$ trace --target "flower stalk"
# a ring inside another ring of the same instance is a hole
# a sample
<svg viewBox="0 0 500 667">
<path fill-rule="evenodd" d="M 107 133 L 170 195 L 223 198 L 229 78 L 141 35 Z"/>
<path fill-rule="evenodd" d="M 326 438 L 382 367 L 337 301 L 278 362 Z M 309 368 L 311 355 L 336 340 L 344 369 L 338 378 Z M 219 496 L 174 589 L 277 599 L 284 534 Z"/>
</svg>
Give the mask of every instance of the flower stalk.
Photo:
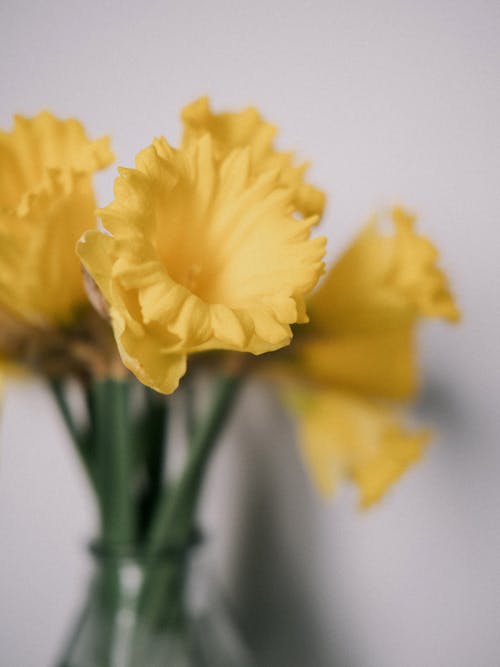
<svg viewBox="0 0 500 667">
<path fill-rule="evenodd" d="M 153 625 L 159 622 L 181 623 L 182 613 L 182 585 L 185 565 L 184 560 L 191 543 L 195 536 L 197 511 L 203 482 L 211 456 L 236 400 L 242 383 L 242 377 L 237 375 L 222 375 L 215 383 L 213 403 L 206 417 L 198 420 L 190 442 L 188 459 L 182 476 L 174 487 L 165 489 L 154 517 L 146 547 L 146 560 L 152 563 L 163 553 L 171 552 L 174 556 L 171 575 L 165 577 L 162 581 L 158 581 L 157 571 L 153 567 L 146 575 L 140 602 L 140 615 Z M 159 618 L 164 609 L 168 609 L 168 617 Z M 170 602 L 165 606 L 166 598 Z"/>
<path fill-rule="evenodd" d="M 89 429 L 83 429 L 79 427 L 71 411 L 64 388 L 64 383 L 58 378 L 54 378 L 50 380 L 49 385 L 64 422 L 71 437 L 85 472 L 93 489 L 97 492 L 97 483 L 95 475 L 95 471 L 92 460 L 91 445 L 91 441 Z"/>
<path fill-rule="evenodd" d="M 242 380 L 239 376 L 230 376 L 221 376 L 215 383 L 213 404 L 205 419 L 201 419 L 192 436 L 188 461 L 182 477 L 173 489 L 167 489 L 161 501 L 148 537 L 147 555 L 153 557 L 169 546 L 182 547 L 188 543 L 192 533 L 193 516 L 196 510 L 204 475 L 211 454 L 238 394 Z"/>
<path fill-rule="evenodd" d="M 164 484 L 164 478 L 168 448 L 168 432 L 170 416 L 170 403 L 166 397 L 146 387 L 145 394 L 145 408 L 144 413 L 138 423 L 136 437 L 141 441 L 144 454 L 144 473 L 145 481 L 138 508 L 139 515 L 138 540 L 143 542 L 149 529 L 154 511 L 162 492 Z"/>
<path fill-rule="evenodd" d="M 98 456 L 97 469 L 102 525 L 102 539 L 105 547 L 130 547 L 134 542 L 136 522 L 133 492 L 133 466 L 134 444 L 132 437 L 131 411 L 129 403 L 130 393 L 129 381 L 108 378 L 96 380 L 93 386 L 96 448 Z"/>
</svg>

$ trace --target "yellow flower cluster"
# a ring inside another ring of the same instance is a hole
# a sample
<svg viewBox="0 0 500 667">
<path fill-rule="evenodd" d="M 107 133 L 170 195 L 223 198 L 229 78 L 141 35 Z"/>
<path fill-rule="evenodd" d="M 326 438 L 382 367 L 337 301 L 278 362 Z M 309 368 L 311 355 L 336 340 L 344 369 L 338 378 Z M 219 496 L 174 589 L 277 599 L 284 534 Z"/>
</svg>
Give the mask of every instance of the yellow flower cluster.
<svg viewBox="0 0 500 667">
<path fill-rule="evenodd" d="M 3 335 L 15 326 L 67 326 L 86 299 L 74 247 L 78 237 L 77 253 L 103 296 L 123 364 L 144 383 L 165 394 L 174 391 L 186 370 L 188 355 L 216 350 L 260 353 L 282 351 L 250 367 L 267 369 L 297 416 L 304 457 L 320 490 L 332 494 L 340 479 L 349 478 L 358 485 L 363 506 L 376 501 L 409 464 L 419 457 L 429 434 L 425 431 L 410 432 L 394 413 L 393 402 L 413 396 L 417 387 L 415 328 L 424 316 L 458 320 L 458 313 L 432 244 L 415 232 L 413 218 L 400 208 L 391 213 L 394 232 L 383 235 L 373 219 L 331 269 L 315 293 L 310 295 L 323 271 L 324 239 L 310 235 L 325 209 L 325 195 L 305 180 L 306 165 L 295 166 L 292 155 L 274 149 L 275 130 L 253 107 L 238 113 L 214 113 L 204 97 L 182 110 L 183 133 L 179 150 L 160 137 L 137 155 L 134 169 L 120 168 L 113 202 L 99 212 L 104 229 L 96 228 L 91 175 L 113 160 L 106 139 L 90 141 L 77 120 L 60 121 L 45 111 L 32 119 L 17 117 L 12 133 L 0 132 L 0 319 Z"/>
</svg>

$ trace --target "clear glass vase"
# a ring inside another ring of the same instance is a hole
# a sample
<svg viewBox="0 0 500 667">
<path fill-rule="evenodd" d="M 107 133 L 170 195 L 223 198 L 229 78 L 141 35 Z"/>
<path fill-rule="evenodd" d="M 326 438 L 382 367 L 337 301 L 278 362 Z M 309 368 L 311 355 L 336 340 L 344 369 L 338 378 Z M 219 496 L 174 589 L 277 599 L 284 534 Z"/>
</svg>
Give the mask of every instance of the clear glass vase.
<svg viewBox="0 0 500 667">
<path fill-rule="evenodd" d="M 84 606 L 58 667 L 250 667 L 254 664 L 232 621 L 208 567 L 204 546 L 197 546 L 184 553 L 169 552 L 151 563 L 131 553 L 92 548 L 95 570 Z"/>
</svg>

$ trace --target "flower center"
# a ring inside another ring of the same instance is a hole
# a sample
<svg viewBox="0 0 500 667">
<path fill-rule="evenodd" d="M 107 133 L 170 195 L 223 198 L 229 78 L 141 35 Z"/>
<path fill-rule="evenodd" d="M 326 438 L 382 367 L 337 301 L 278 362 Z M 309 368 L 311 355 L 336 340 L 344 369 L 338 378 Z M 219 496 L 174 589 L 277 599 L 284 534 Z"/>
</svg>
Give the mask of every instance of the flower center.
<svg viewBox="0 0 500 667">
<path fill-rule="evenodd" d="M 202 269 L 201 265 L 197 263 L 194 263 L 189 266 L 185 272 L 184 279 L 179 280 L 180 283 L 184 285 L 187 289 L 193 293 L 198 294 L 199 280 Z"/>
</svg>

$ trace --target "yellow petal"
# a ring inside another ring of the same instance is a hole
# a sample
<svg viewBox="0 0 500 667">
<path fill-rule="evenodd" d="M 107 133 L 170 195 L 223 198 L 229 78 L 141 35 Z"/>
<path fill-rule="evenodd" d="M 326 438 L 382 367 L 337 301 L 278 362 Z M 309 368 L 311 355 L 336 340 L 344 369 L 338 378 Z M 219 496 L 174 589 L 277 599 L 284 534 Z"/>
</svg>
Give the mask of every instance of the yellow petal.
<svg viewBox="0 0 500 667">
<path fill-rule="evenodd" d="M 131 328 L 127 326 L 118 310 L 111 309 L 112 322 L 121 358 L 125 366 L 144 384 L 160 392 L 167 394 L 173 393 L 178 386 L 180 378 L 186 373 L 186 355 L 171 353 L 162 349 L 162 341 L 150 333 L 143 336 L 137 336 Z"/>
<path fill-rule="evenodd" d="M 112 237 L 101 233 L 96 230 L 89 230 L 82 235 L 78 242 L 78 254 L 84 265 L 91 262 L 95 267 L 92 277 L 107 302 L 111 302 L 112 287 L 111 280 L 111 272 L 113 268 L 113 264 L 116 258 L 115 241 Z"/>
<path fill-rule="evenodd" d="M 429 436 L 427 431 L 412 432 L 403 427 L 386 408 L 343 391 L 317 391 L 306 388 L 287 390 L 286 399 L 297 417 L 300 442 L 306 463 L 318 488 L 323 495 L 330 496 L 342 480 L 352 480 L 358 487 L 361 506 L 365 507 L 380 499 L 408 467 L 420 458 Z"/>
<path fill-rule="evenodd" d="M 342 387 L 375 396 L 397 399 L 409 398 L 418 386 L 415 343 L 415 326 L 422 317 L 443 317 L 455 322 L 458 313 L 444 275 L 436 265 L 437 251 L 428 240 L 417 235 L 413 229 L 414 219 L 396 208 L 393 212 L 394 233 L 382 234 L 375 221 L 367 225 L 353 243 L 329 271 L 324 281 L 308 303 L 311 323 L 303 332 L 299 331 L 289 359 L 311 380 L 335 387 Z"/>
<path fill-rule="evenodd" d="M 0 305 L 31 323 L 67 323 L 72 319 L 78 306 L 86 301 L 82 280 L 80 263 L 74 252 L 74 247 L 79 235 L 93 223 L 95 203 L 89 180 L 86 175 L 63 172 L 50 172 L 42 186 L 25 198 L 15 213 L 0 213 Z"/>
<path fill-rule="evenodd" d="M 397 289 L 413 306 L 418 314 L 422 316 L 443 318 L 452 321 L 458 321 L 460 314 L 451 294 L 446 276 L 437 266 L 438 252 L 434 245 L 425 237 L 417 235 L 414 231 L 415 217 L 401 208 L 394 208 L 393 213 L 393 219 L 396 229 L 395 241 L 396 245 L 395 255 L 396 259 L 390 279 Z"/>
<path fill-rule="evenodd" d="M 375 333 L 371 335 L 357 334 L 330 337 L 326 336 L 296 341 L 293 347 L 293 352 L 303 374 L 312 381 L 325 385 L 341 387 L 375 396 L 393 399 L 406 399 L 414 393 L 417 387 L 416 350 L 413 326 L 400 327 L 402 328 Z"/>
<path fill-rule="evenodd" d="M 257 174 L 270 170 L 277 170 L 279 174 L 280 184 L 293 191 L 293 200 L 295 208 L 305 216 L 322 215 L 326 201 L 324 193 L 313 186 L 304 182 L 304 175 L 308 165 L 293 166 L 293 154 L 276 151 L 272 144 L 277 131 L 275 127 L 265 121 L 257 110 L 251 107 L 239 112 L 214 113 L 210 108 L 208 97 L 202 97 L 184 108 L 181 115 L 184 126 L 183 145 L 185 147 L 208 132 L 213 140 L 217 159 L 223 160 L 236 148 L 249 148 L 252 171 Z"/>
<path fill-rule="evenodd" d="M 353 243 L 332 267 L 318 290 L 309 301 L 309 311 L 314 328 L 333 334 L 377 332 L 408 325 L 420 316 L 444 317 L 453 321 L 458 318 L 458 311 L 451 296 L 445 275 L 437 266 L 437 251 L 430 241 L 415 233 L 413 229 L 413 218 L 396 208 L 393 212 L 394 233 L 386 235 L 379 231 L 376 221 L 369 223 Z"/>
<path fill-rule="evenodd" d="M 13 131 L 9 132 L 0 131 L 0 208 L 15 209 L 23 196 L 28 192 L 38 187 L 43 181 L 48 169 L 67 169 L 81 173 L 90 174 L 110 164 L 114 159 L 109 147 L 109 138 L 105 137 L 93 141 L 88 139 L 81 123 L 75 119 L 60 120 L 46 110 L 31 118 L 15 115 Z"/>
</svg>

